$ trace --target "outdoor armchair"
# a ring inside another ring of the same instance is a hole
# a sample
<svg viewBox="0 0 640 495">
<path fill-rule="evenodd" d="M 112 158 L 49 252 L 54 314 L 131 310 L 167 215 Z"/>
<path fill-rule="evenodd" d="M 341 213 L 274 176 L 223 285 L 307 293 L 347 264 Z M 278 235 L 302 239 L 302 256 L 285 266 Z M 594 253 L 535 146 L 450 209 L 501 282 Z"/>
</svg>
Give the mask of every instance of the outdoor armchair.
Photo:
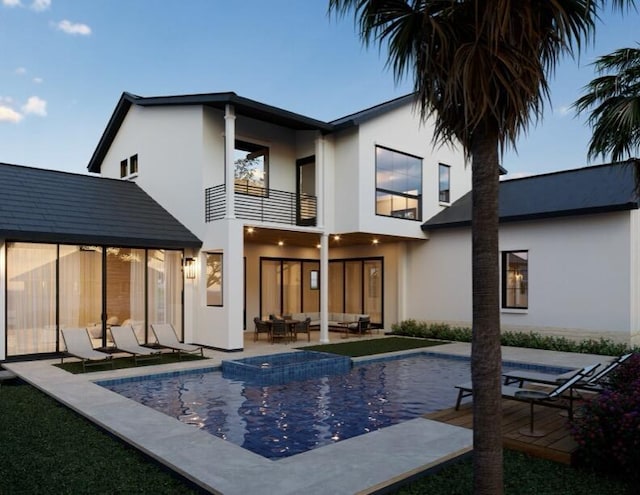
<svg viewBox="0 0 640 495">
<path fill-rule="evenodd" d="M 113 369 L 113 355 L 93 349 L 90 336 L 86 328 L 67 328 L 61 330 L 61 332 L 66 349 L 66 353 L 81 360 L 84 373 L 87 365 L 95 365 L 110 364 Z M 64 363 L 64 353 L 61 357 L 61 363 Z"/>
<path fill-rule="evenodd" d="M 156 338 L 158 345 L 170 349 L 179 353 L 179 359 L 181 359 L 181 353 L 195 353 L 199 352 L 203 357 L 203 347 L 189 344 L 182 343 L 178 340 L 174 329 L 172 325 L 168 323 L 164 323 L 160 324 L 151 324 L 151 328 Z"/>
<path fill-rule="evenodd" d="M 259 334 L 266 333 L 269 339 L 270 333 L 270 324 L 258 317 L 254 317 L 255 332 L 254 335 L 254 341 L 259 341 Z"/>
<path fill-rule="evenodd" d="M 138 341 L 132 326 L 128 325 L 124 326 L 112 326 L 110 330 L 113 340 L 115 346 L 118 351 L 124 352 L 132 355 L 134 359 L 134 362 L 137 366 L 137 360 L 145 358 L 149 359 L 160 358 L 161 351 L 159 350 L 141 346 Z"/>
</svg>

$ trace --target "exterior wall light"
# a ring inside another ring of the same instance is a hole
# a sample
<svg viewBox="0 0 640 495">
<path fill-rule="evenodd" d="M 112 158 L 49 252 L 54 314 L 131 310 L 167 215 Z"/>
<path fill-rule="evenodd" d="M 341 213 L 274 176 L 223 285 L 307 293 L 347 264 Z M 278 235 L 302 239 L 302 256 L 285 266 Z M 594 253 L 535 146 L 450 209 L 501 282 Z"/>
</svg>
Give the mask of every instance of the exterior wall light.
<svg viewBox="0 0 640 495">
<path fill-rule="evenodd" d="M 196 279 L 196 262 L 195 258 L 188 257 L 183 260 L 184 271 L 186 279 Z"/>
</svg>

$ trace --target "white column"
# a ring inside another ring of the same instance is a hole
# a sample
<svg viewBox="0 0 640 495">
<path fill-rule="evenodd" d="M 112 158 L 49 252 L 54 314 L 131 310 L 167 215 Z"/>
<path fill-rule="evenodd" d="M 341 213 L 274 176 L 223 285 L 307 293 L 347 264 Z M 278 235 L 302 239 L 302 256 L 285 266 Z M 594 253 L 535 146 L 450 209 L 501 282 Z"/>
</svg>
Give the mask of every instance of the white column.
<svg viewBox="0 0 640 495">
<path fill-rule="evenodd" d="M 227 104 L 225 108 L 225 175 L 226 197 L 226 209 L 225 218 L 230 219 L 235 219 L 235 198 L 234 194 L 235 190 L 234 174 L 235 170 L 234 161 L 235 137 L 235 111 L 233 105 Z"/>
<path fill-rule="evenodd" d="M 325 184 L 324 177 L 325 173 L 324 158 L 324 147 L 325 141 L 322 135 L 319 132 L 315 142 L 315 182 L 316 186 L 317 208 L 316 218 L 317 220 L 316 226 L 320 227 L 324 227 L 325 223 L 325 214 L 324 210 L 325 200 L 325 190 L 324 188 Z"/>
<path fill-rule="evenodd" d="M 320 311 L 321 315 L 320 322 L 320 344 L 329 343 L 328 318 L 328 296 L 329 274 L 328 264 L 329 254 L 329 237 L 327 233 L 321 234 L 320 261 Z"/>
</svg>

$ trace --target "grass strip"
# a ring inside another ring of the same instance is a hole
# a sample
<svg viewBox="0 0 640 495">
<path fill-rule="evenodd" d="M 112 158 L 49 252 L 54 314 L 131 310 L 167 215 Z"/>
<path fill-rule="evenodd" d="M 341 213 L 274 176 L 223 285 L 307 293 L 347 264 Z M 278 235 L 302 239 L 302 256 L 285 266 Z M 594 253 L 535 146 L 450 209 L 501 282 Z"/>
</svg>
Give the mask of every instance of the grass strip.
<svg viewBox="0 0 640 495">
<path fill-rule="evenodd" d="M 183 354 L 180 359 L 177 352 L 167 352 L 161 354 L 159 359 L 138 359 L 137 365 L 132 357 L 123 357 L 113 359 L 113 369 L 121 369 L 154 365 L 159 365 L 206 359 L 209 359 L 198 355 L 188 354 Z M 59 363 L 54 365 L 71 373 L 76 374 L 84 373 L 81 361 L 70 361 L 61 364 Z M 112 365 L 108 362 L 103 365 L 97 365 L 93 364 L 85 368 L 87 373 L 92 372 L 110 370 Z"/>
<path fill-rule="evenodd" d="M 442 345 L 446 342 L 423 339 L 399 337 L 386 337 L 388 338 L 370 339 L 365 339 L 357 341 L 312 346 L 308 346 L 300 349 L 337 354 L 352 357 L 357 357 L 420 348 Z"/>
<path fill-rule="evenodd" d="M 515 451 L 504 450 L 504 495 L 583 495 L 587 494 L 610 495 L 617 495 L 637 493 L 634 486 L 622 480 L 608 477 L 589 471 L 529 456 Z M 459 462 L 445 467 L 436 473 L 415 481 L 392 492 L 398 495 L 421 495 L 426 494 L 451 495 L 472 494 L 472 458 L 467 458 Z"/>
<path fill-rule="evenodd" d="M 198 494 L 203 492 L 193 485 L 174 475 L 133 448 L 121 442 L 33 387 L 17 380 L 10 382 L 5 382 L 0 389 L 0 443 L 2 450 L 0 457 L 0 494 L 78 494 L 82 493 L 101 494 Z"/>
</svg>

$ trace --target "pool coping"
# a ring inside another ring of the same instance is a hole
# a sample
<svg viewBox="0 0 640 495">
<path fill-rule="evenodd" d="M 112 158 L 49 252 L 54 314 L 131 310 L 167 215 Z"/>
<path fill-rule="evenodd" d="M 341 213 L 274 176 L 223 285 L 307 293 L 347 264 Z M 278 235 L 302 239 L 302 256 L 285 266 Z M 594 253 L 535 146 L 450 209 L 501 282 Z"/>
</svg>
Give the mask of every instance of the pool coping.
<svg viewBox="0 0 640 495">
<path fill-rule="evenodd" d="M 280 460 L 270 460 L 188 425 L 102 387 L 93 382 L 113 378 L 187 369 L 209 369 L 220 367 L 220 359 L 213 359 L 209 367 L 197 362 L 129 369 L 74 375 L 50 365 L 58 361 L 38 361 L 3 365 L 26 381 L 206 490 L 227 495 L 264 492 L 317 494 L 330 493 L 335 494 L 374 493 L 403 479 L 470 452 L 472 448 L 472 430 L 418 418 Z M 606 356 L 576 355 L 526 349 L 502 354 L 509 361 L 547 365 L 579 366 L 605 360 Z M 469 356 L 470 345 L 455 343 L 429 348 L 429 353 Z M 386 357 L 415 354 L 416 350 L 393 352 Z M 372 356 L 353 359 L 356 363 Z"/>
</svg>

